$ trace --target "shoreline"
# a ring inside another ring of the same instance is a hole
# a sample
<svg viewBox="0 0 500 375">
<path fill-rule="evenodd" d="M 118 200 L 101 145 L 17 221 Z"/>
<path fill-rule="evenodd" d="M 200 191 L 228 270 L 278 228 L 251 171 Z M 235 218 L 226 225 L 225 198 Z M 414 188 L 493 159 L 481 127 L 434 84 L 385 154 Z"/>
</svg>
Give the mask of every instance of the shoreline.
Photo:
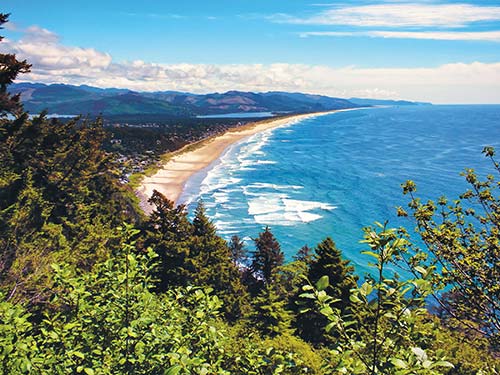
<svg viewBox="0 0 500 375">
<path fill-rule="evenodd" d="M 176 204 L 183 191 L 186 183 L 193 175 L 207 167 L 221 156 L 233 144 L 260 132 L 282 126 L 292 122 L 325 115 L 338 112 L 354 110 L 362 108 L 345 109 L 294 115 L 273 119 L 252 122 L 237 128 L 230 129 L 224 133 L 189 144 L 176 151 L 166 154 L 170 157 L 153 176 L 144 176 L 135 192 L 140 201 L 140 207 L 147 214 L 151 214 L 152 208 L 147 201 L 156 189 Z"/>
</svg>

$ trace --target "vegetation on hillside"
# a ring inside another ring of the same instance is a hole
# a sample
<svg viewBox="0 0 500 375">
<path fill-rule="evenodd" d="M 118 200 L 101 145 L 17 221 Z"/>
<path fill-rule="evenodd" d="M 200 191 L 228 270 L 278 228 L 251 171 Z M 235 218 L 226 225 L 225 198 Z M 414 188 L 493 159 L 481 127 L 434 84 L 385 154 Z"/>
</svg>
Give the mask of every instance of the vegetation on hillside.
<svg viewBox="0 0 500 375">
<path fill-rule="evenodd" d="M 76 119 L 64 123 L 41 116 L 29 119 L 18 98 L 7 93 L 8 87 L 20 73 L 30 70 L 27 62 L 17 60 L 14 55 L 0 54 L 0 373 L 7 374 L 351 374 L 499 374 L 499 259 L 500 201 L 497 178 L 491 176 L 481 182 L 471 169 L 464 174 L 472 188 L 455 201 L 419 202 L 413 182 L 404 183 L 403 192 L 410 195 L 409 210 L 399 208 L 399 214 L 413 217 L 426 249 L 420 249 L 410 242 L 407 230 L 377 223 L 366 230 L 361 249 L 373 259 L 374 272 L 360 280 L 330 237 L 311 249 L 305 245 L 292 262 L 285 264 L 279 243 L 269 227 L 255 237 L 255 251 L 249 251 L 236 235 L 228 244 L 220 237 L 200 202 L 191 221 L 184 206 L 177 206 L 157 192 L 150 199 L 155 209 L 148 218 L 137 212 L 125 187 L 119 184 L 111 154 L 104 147 L 106 136 L 101 122 Z M 484 152 L 492 161 L 494 174 L 499 168 L 493 149 L 485 148 Z M 402 279 L 393 271 L 403 266 L 414 277 Z M 0 24 L 7 22 L 7 15 L 0 15 Z"/>
</svg>

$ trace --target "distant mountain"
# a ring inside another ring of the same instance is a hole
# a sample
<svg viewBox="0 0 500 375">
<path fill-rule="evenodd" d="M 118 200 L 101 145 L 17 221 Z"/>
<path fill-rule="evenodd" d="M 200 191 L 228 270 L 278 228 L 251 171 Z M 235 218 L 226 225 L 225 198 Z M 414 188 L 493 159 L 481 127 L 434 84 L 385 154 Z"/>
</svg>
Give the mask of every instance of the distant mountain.
<svg viewBox="0 0 500 375">
<path fill-rule="evenodd" d="M 53 113 L 64 115 L 88 114 L 93 115 L 124 115 L 149 114 L 166 115 L 174 117 L 187 117 L 199 115 L 212 115 L 242 112 L 275 112 L 298 113 L 360 107 L 360 105 L 345 99 L 299 93 L 273 92 L 260 93 L 233 91 L 200 95 L 173 91 L 151 92 L 137 92 L 124 89 L 103 89 L 85 85 L 79 86 L 60 84 L 19 83 L 10 86 L 9 91 L 13 93 L 20 93 L 26 109 L 32 113 L 38 113 L 46 109 Z"/>
<path fill-rule="evenodd" d="M 432 105 L 432 103 L 424 102 L 417 102 L 401 100 L 383 100 L 379 99 L 357 98 L 350 98 L 349 101 L 356 104 L 363 106 L 387 105 L 394 106 L 403 106 L 426 105 Z"/>
<path fill-rule="evenodd" d="M 25 107 L 30 113 L 39 113 L 46 109 L 51 113 L 55 113 L 63 115 L 91 115 L 146 114 L 162 114 L 177 117 L 188 117 L 193 115 L 189 108 L 179 107 L 165 101 L 148 97 L 133 91 L 118 89 L 102 89 L 89 86 L 76 86 L 60 84 L 49 85 L 20 83 L 9 86 L 9 91 L 13 93 L 20 93 Z"/>
</svg>

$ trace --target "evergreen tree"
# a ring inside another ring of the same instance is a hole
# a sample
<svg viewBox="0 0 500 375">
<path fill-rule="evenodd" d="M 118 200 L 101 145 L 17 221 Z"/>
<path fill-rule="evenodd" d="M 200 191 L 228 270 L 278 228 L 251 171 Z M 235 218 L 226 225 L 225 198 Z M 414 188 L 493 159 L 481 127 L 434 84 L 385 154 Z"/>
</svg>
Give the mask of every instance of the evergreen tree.
<svg viewBox="0 0 500 375">
<path fill-rule="evenodd" d="M 309 268 L 308 275 L 309 280 L 313 283 L 317 283 L 322 276 L 328 276 L 330 283 L 327 289 L 328 294 L 334 298 L 341 299 L 336 306 L 343 311 L 349 304 L 350 290 L 356 287 L 358 278 L 353 273 L 355 268 L 349 265 L 350 261 L 342 258 L 341 252 L 330 237 L 328 237 L 315 247 L 315 254 Z"/>
<path fill-rule="evenodd" d="M 196 267 L 191 255 L 191 238 L 194 230 L 192 224 L 189 222 L 186 209 L 184 205 L 175 206 L 174 202 L 170 201 L 162 194 L 155 190 L 148 202 L 154 205 L 154 209 L 145 225 L 145 234 L 144 247 L 151 246 L 160 257 L 160 265 L 158 269 L 159 289 L 164 291 L 173 286 L 184 286 L 189 284 L 196 270 Z"/>
<path fill-rule="evenodd" d="M 299 249 L 299 250 L 295 256 L 294 257 L 295 260 L 297 261 L 304 262 L 307 264 L 311 261 L 312 255 L 312 249 L 308 247 L 307 243 L 306 245 Z"/>
<path fill-rule="evenodd" d="M 246 262 L 247 258 L 247 254 L 243 240 L 242 241 L 238 235 L 233 235 L 230 240 L 228 245 L 230 249 L 231 253 L 231 258 L 233 262 L 234 263 L 238 265 L 244 264 Z"/>
<path fill-rule="evenodd" d="M 24 61 L 18 61 L 13 54 L 0 54 L 0 276 L 0 282 L 9 298 L 30 300 L 34 302 L 44 299 L 51 286 L 50 264 L 63 259 L 79 267 L 88 268 L 97 260 L 107 255 L 117 242 L 111 228 L 122 222 L 131 210 L 131 205 L 116 182 L 112 158 L 102 148 L 106 135 L 100 121 L 92 122 L 75 119 L 65 122 L 47 119 L 44 113 L 31 119 L 20 103 L 20 95 L 11 95 L 7 90 L 18 74 L 27 72 L 30 66 Z M 7 21 L 7 15 L 0 15 L 0 25 Z"/>
<path fill-rule="evenodd" d="M 23 108 L 20 102 L 20 94 L 15 95 L 11 95 L 7 92 L 7 88 L 16 78 L 20 74 L 29 72 L 31 67 L 26 60 L 21 61 L 16 59 L 15 54 L 0 54 L 0 117 L 4 117 L 9 114 L 15 117 L 20 117 L 23 113 Z M 3 29 L 2 25 L 8 22 L 9 15 L 7 14 L 0 13 L 0 29 Z M 0 36 L 0 43 L 5 37 Z"/>
<path fill-rule="evenodd" d="M 213 288 L 217 295 L 223 299 L 224 303 L 223 309 L 227 318 L 231 320 L 236 320 L 246 313 L 248 306 L 248 294 L 241 281 L 241 277 L 238 268 L 231 260 L 231 255 L 230 250 L 227 244 L 222 238 L 217 235 L 215 226 L 211 220 L 206 216 L 206 211 L 202 202 L 199 202 L 195 211 L 195 216 L 193 220 L 194 233 L 191 242 L 191 255 L 196 268 L 193 278 L 194 285 L 201 285 Z"/>
<path fill-rule="evenodd" d="M 216 236 L 216 228 L 206 214 L 206 209 L 204 204 L 202 200 L 200 200 L 197 205 L 195 212 L 195 216 L 193 220 L 194 235 L 202 237 L 212 237 Z"/>
<path fill-rule="evenodd" d="M 254 239 L 256 250 L 253 254 L 253 259 L 251 267 L 252 271 L 256 276 L 261 278 L 265 285 L 272 283 L 276 269 L 284 263 L 284 255 L 278 242 L 268 227 L 266 226 L 265 230 L 259 234 L 258 238 Z"/>
<path fill-rule="evenodd" d="M 248 304 L 248 294 L 241 281 L 240 274 L 235 264 L 231 262 L 230 251 L 225 241 L 217 235 L 215 226 L 207 216 L 202 202 L 199 203 L 195 211 L 195 216 L 192 223 L 188 220 L 186 209 L 184 205 L 177 205 L 155 190 L 149 201 L 155 206 L 146 226 L 144 243 L 145 247 L 151 246 L 160 257 L 160 264 L 158 269 L 159 291 L 165 291 L 174 286 L 184 286 L 191 285 L 211 287 L 224 301 L 223 311 L 228 319 L 235 320 L 246 313 Z"/>
<path fill-rule="evenodd" d="M 349 265 L 349 260 L 344 260 L 332 239 L 328 237 L 315 247 L 315 254 L 310 262 L 306 277 L 314 286 L 323 276 L 327 276 L 330 281 L 329 285 L 325 290 L 336 302 L 332 306 L 339 309 L 343 315 L 348 312 L 347 309 L 350 304 L 349 298 L 351 289 L 356 287 L 357 277 L 353 274 L 354 268 Z M 292 299 L 296 316 L 294 324 L 298 334 L 305 340 L 314 343 L 323 343 L 332 339 L 333 331 L 331 335 L 325 334 L 324 327 L 327 322 L 323 315 L 314 310 L 314 301 L 300 296 L 302 293 L 299 291 Z"/>
<path fill-rule="evenodd" d="M 270 285 L 266 285 L 252 301 L 253 310 L 250 319 L 252 326 L 256 328 L 265 335 L 272 337 L 277 335 L 288 334 L 292 334 L 293 330 L 291 326 L 293 315 L 287 308 L 287 301 L 283 294 L 276 285 Z"/>
</svg>

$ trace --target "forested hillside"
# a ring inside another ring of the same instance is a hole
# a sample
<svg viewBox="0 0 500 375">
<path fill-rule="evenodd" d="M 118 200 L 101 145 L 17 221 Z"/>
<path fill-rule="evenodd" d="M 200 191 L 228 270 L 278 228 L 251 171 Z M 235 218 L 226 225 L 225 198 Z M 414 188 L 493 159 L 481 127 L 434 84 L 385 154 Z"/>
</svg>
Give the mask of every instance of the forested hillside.
<svg viewBox="0 0 500 375">
<path fill-rule="evenodd" d="M 65 115 L 87 114 L 108 116 L 125 115 L 161 115 L 173 118 L 186 118 L 198 115 L 255 112 L 275 112 L 300 113 L 350 108 L 361 106 L 345 99 L 298 93 L 277 92 L 255 93 L 251 92 L 231 91 L 223 93 L 195 94 L 171 91 L 157 92 L 138 92 L 121 89 L 102 89 L 85 85 L 77 86 L 62 84 L 19 83 L 11 86 L 11 93 L 20 94 L 27 110 L 33 114 L 37 114 L 44 110 L 54 114 Z"/>
<path fill-rule="evenodd" d="M 139 211 L 129 188 L 119 184 L 112 153 L 105 150 L 106 135 L 101 122 L 79 118 L 62 123 L 43 114 L 30 119 L 18 96 L 9 94 L 9 85 L 21 74 L 29 71 L 31 65 L 8 54 L 0 54 L 0 370 L 4 374 L 453 374 L 499 374 L 500 314 L 500 207 L 498 175 L 500 168 L 492 148 L 482 151 L 492 161 L 492 176 L 481 182 L 472 169 L 463 173 L 471 188 L 460 197 L 420 202 L 414 182 L 403 184 L 402 207 L 397 210 L 422 237 L 422 249 L 410 242 L 407 230 L 378 223 L 364 230 L 365 235 L 359 249 L 372 257 L 373 274 L 356 276 L 331 237 L 297 250 L 295 261 L 285 264 L 280 245 L 269 227 L 256 234 L 251 248 L 235 235 L 228 243 L 220 237 L 200 201 L 191 221 L 184 205 L 176 206 L 157 191 L 150 199 L 155 211 L 147 218 Z M 396 272 L 402 269 L 412 278 L 400 278 Z M 1 14 L 0 24 L 6 23 L 8 16 Z"/>
</svg>

